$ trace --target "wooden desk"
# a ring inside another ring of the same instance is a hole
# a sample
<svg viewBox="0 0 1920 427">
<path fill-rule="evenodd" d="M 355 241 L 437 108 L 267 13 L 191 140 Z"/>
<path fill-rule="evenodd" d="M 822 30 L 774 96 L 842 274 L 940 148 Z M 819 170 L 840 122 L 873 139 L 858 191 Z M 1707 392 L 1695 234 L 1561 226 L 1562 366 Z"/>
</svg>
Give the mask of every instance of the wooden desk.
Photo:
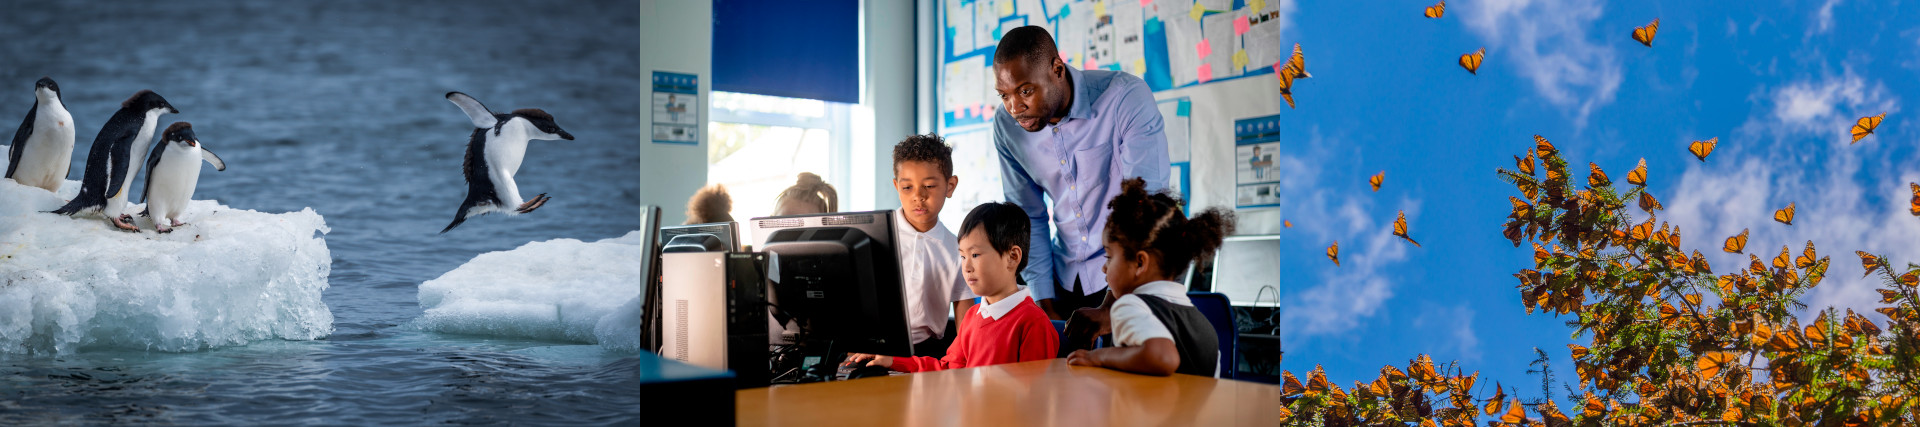
<svg viewBox="0 0 1920 427">
<path fill-rule="evenodd" d="M 1181 426 L 1270 426 L 1279 424 L 1279 386 L 1178 374 L 1168 377 L 1152 377 L 1099 368 L 1068 366 L 1063 358 L 1033 362 L 822 383 L 785 385 L 737 391 L 736 421 L 741 426 L 873 425 L 878 426 L 1104 426 L 1108 425 Z"/>
</svg>

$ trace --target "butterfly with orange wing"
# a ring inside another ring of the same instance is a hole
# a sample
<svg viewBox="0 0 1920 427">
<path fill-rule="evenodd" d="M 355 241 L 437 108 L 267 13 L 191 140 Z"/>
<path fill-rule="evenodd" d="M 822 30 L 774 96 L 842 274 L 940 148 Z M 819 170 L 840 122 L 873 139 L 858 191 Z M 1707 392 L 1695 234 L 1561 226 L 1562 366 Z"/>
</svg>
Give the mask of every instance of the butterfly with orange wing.
<svg viewBox="0 0 1920 427">
<path fill-rule="evenodd" d="M 1910 201 L 1910 213 L 1915 216 L 1920 216 L 1920 183 L 1910 183 L 1910 188 L 1913 195 Z"/>
<path fill-rule="evenodd" d="M 1327 257 L 1337 266 L 1339 266 L 1340 262 L 1338 253 L 1339 251 L 1337 239 L 1327 248 L 1326 253 Z"/>
<path fill-rule="evenodd" d="M 1645 158 L 1641 158 L 1636 168 L 1629 172 L 1627 180 L 1630 184 L 1643 187 L 1646 186 L 1647 172 L 1647 166 Z"/>
<path fill-rule="evenodd" d="M 1747 244 L 1750 230 L 1744 228 L 1741 234 L 1727 238 L 1723 247 L 1723 251 L 1730 253 L 1743 253 L 1744 248 Z"/>
<path fill-rule="evenodd" d="M 1415 245 L 1417 247 L 1422 246 L 1417 242 L 1410 238 L 1404 213 L 1404 211 L 1401 211 L 1394 224 L 1393 235 L 1400 237 Z"/>
<path fill-rule="evenodd" d="M 1867 136 L 1874 133 L 1885 117 L 1887 113 L 1882 113 L 1876 116 L 1861 117 L 1851 129 L 1852 141 L 1855 143 Z"/>
<path fill-rule="evenodd" d="M 1374 192 L 1378 192 L 1382 184 L 1384 175 L 1384 171 L 1382 171 L 1374 175 L 1369 178 L 1369 182 Z"/>
<path fill-rule="evenodd" d="M 1796 210 L 1795 204 L 1790 202 L 1789 206 L 1776 211 L 1773 218 L 1777 221 L 1791 226 L 1794 219 Z"/>
<path fill-rule="evenodd" d="M 1275 71 L 1280 83 L 1280 91 L 1290 108 L 1295 108 L 1295 103 L 1292 96 L 1293 84 L 1296 79 L 1312 78 L 1311 74 L 1304 70 L 1304 56 L 1300 44 L 1296 43 L 1293 52 L 1287 61 L 1276 65 Z"/>
<path fill-rule="evenodd" d="M 1481 48 L 1474 53 L 1462 54 L 1459 60 L 1459 65 L 1471 73 L 1477 75 L 1477 70 L 1483 62 L 1485 54 L 1485 48 Z"/>
<path fill-rule="evenodd" d="M 1635 28 L 1632 33 L 1632 38 L 1646 46 L 1651 48 L 1651 43 L 1655 36 L 1659 26 L 1659 19 L 1656 18 L 1646 26 Z"/>
<path fill-rule="evenodd" d="M 1432 6 L 1425 8 L 1424 12 L 1424 16 L 1428 18 L 1441 18 L 1444 14 L 1446 5 L 1444 0 L 1441 0 L 1440 2 Z"/>
<path fill-rule="evenodd" d="M 1690 152 L 1703 162 L 1712 152 L 1717 145 L 1717 136 L 1704 141 L 1693 141 L 1688 148 Z"/>
</svg>

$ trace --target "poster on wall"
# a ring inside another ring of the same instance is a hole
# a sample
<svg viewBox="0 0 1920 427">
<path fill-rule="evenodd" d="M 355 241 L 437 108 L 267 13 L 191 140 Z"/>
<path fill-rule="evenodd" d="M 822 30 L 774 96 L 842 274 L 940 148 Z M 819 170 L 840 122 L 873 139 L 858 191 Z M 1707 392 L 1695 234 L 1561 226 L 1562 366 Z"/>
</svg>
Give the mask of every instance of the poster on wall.
<svg viewBox="0 0 1920 427">
<path fill-rule="evenodd" d="M 1170 190 L 1179 195 L 1182 202 L 1182 210 L 1188 212 L 1192 197 L 1191 190 L 1191 117 L 1192 103 L 1189 97 L 1158 100 L 1157 106 L 1163 119 L 1163 128 L 1167 143 L 1171 168 L 1168 186 Z"/>
<path fill-rule="evenodd" d="M 652 140 L 656 143 L 664 143 L 690 145 L 697 145 L 700 125 L 698 91 L 698 76 L 689 74 L 654 71 L 652 83 Z"/>
<path fill-rule="evenodd" d="M 1279 150 L 1280 115 L 1235 120 L 1234 126 L 1235 144 L 1234 158 L 1236 182 L 1235 196 L 1237 209 L 1278 207 L 1280 198 L 1280 177 L 1277 159 Z"/>
</svg>

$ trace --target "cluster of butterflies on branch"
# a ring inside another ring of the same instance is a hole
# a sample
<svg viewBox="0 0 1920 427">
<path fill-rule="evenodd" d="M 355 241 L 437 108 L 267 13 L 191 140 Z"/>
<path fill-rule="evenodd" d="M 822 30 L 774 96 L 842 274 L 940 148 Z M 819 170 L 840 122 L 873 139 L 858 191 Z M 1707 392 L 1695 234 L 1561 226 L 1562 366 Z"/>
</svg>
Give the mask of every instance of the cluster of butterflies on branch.
<svg viewBox="0 0 1920 427">
<path fill-rule="evenodd" d="M 1280 93 L 1291 109 L 1296 107 L 1292 96 L 1294 79 L 1312 77 L 1305 69 L 1304 55 L 1300 46 L 1297 42 L 1289 59 L 1274 65 L 1280 84 Z M 1887 115 L 1883 113 L 1859 118 L 1850 130 L 1853 144 L 1874 133 Z M 1659 28 L 1660 20 L 1656 18 L 1645 26 L 1635 27 L 1631 33 L 1632 39 L 1650 48 Z M 1474 52 L 1461 55 L 1458 64 L 1474 76 L 1485 59 L 1486 51 L 1484 47 Z M 1693 141 L 1687 149 L 1703 163 L 1718 145 L 1718 137 L 1701 141 Z M 1393 225 L 1393 235 L 1402 238 L 1419 248 L 1420 244 L 1409 236 L 1404 211 L 1400 211 Z M 1788 206 L 1775 212 L 1774 219 L 1784 224 L 1792 225 L 1797 207 L 1791 201 Z M 1724 250 L 1730 253 L 1740 253 L 1745 244 L 1747 233 L 1744 229 L 1740 235 L 1728 238 Z M 1444 16 L 1447 3 L 1443 0 L 1424 9 L 1424 17 L 1437 19 Z M 1920 183 L 1909 183 L 1914 196 L 1910 202 L 1910 213 L 1920 217 Z M 1326 250 L 1326 255 L 1336 266 L 1340 266 L 1339 247 L 1337 239 Z M 1383 171 L 1370 177 L 1369 182 L 1374 192 L 1378 192 L 1384 178 Z M 1290 220 L 1283 220 L 1283 227 L 1292 228 Z M 1644 159 L 1638 171 L 1644 171 Z"/>
</svg>

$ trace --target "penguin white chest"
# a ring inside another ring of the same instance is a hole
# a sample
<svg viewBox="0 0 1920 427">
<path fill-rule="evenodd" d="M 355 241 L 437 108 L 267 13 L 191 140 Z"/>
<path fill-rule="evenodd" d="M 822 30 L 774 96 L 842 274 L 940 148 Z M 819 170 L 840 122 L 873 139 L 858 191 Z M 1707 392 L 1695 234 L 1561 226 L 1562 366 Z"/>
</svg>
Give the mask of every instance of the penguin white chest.
<svg viewBox="0 0 1920 427">
<path fill-rule="evenodd" d="M 186 209 L 196 188 L 201 167 L 202 153 L 198 147 L 182 147 L 178 144 L 170 144 L 161 158 L 148 173 L 152 175 L 147 197 L 149 214 L 157 223 L 162 218 L 177 219 Z"/>
<path fill-rule="evenodd" d="M 33 133 L 24 144 L 20 165 L 16 166 L 15 179 L 22 184 L 57 191 L 67 176 L 70 168 L 75 136 L 74 127 L 69 114 L 57 101 L 37 107 Z"/>
</svg>

